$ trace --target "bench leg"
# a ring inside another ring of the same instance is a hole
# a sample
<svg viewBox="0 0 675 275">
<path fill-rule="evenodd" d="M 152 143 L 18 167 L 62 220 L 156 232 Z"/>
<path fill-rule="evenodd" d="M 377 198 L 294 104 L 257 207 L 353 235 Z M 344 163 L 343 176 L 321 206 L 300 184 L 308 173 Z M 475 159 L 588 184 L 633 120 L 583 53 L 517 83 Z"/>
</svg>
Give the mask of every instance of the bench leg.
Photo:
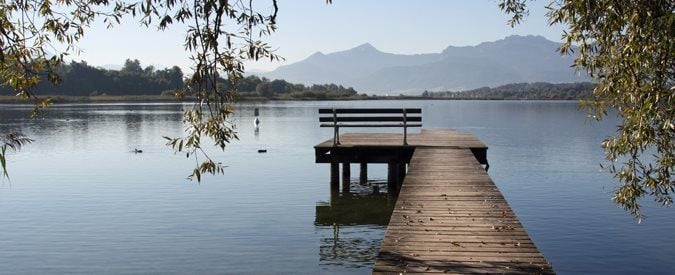
<svg viewBox="0 0 675 275">
<path fill-rule="evenodd" d="M 337 128 L 334 128 L 333 146 L 336 146 L 337 144 Z"/>
<path fill-rule="evenodd" d="M 404 134 L 403 145 L 408 145 L 407 138 L 407 127 L 404 126 L 403 129 L 404 127 Z"/>
</svg>

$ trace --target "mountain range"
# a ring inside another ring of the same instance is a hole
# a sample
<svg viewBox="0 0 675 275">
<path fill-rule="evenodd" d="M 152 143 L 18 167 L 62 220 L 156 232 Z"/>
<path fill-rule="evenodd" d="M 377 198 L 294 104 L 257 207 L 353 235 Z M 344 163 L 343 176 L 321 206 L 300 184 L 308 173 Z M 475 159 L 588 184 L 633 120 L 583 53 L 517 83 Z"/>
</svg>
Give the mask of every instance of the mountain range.
<svg viewBox="0 0 675 275">
<path fill-rule="evenodd" d="M 281 66 L 274 71 L 256 74 L 271 79 L 283 79 L 290 82 L 310 84 L 334 83 L 353 87 L 361 93 L 376 94 L 395 94 L 404 93 L 417 94 L 425 90 L 434 91 L 465 90 L 483 87 L 493 87 L 511 83 L 544 82 L 557 83 L 580 82 L 591 80 L 585 75 L 576 73 L 572 66 L 574 56 L 560 55 L 557 49 L 562 45 L 540 36 L 510 36 L 503 39 L 491 42 L 485 42 L 475 46 L 449 47 L 439 53 L 433 53 L 409 55 L 386 53 L 379 50 L 367 43 L 348 50 L 326 54 L 318 52 L 299 62 Z"/>
</svg>

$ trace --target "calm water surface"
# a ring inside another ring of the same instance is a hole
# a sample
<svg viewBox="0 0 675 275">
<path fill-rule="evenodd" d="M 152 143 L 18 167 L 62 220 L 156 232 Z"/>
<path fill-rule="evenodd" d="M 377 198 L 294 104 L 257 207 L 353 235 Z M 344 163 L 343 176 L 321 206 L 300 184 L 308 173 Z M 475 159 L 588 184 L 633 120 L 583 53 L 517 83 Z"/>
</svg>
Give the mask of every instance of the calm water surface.
<svg viewBox="0 0 675 275">
<path fill-rule="evenodd" d="M 603 155 L 598 143 L 615 129 L 616 119 L 590 124 L 574 102 L 424 101 L 359 101 L 355 102 L 288 102 L 248 103 L 236 105 L 239 139 L 223 152 L 212 151 L 212 155 L 227 166 L 224 176 L 208 177 L 200 184 L 185 181 L 195 161 L 171 153 L 161 136 L 181 136 L 181 110 L 186 107 L 176 104 L 108 104 L 56 106 L 50 109 L 45 119 L 29 120 L 29 108 L 0 104 L 0 133 L 19 128 L 36 141 L 11 157 L 9 165 L 11 181 L 0 181 L 0 273 L 16 274 L 55 273 L 288 273 L 369 273 L 383 236 L 392 203 L 385 193 L 373 194 L 373 186 L 385 186 L 386 170 L 384 166 L 370 167 L 370 183 L 361 186 L 354 178 L 352 193 L 331 197 L 327 165 L 315 164 L 312 146 L 332 136 L 332 129 L 318 128 L 317 109 L 321 107 L 422 107 L 425 128 L 450 128 L 473 133 L 489 145 L 490 174 L 521 220 L 534 241 L 558 273 L 670 273 L 675 263 L 675 211 L 646 204 L 647 220 L 639 225 L 609 200 L 615 184 L 610 175 L 600 170 Z M 259 131 L 253 131 L 253 108 L 259 108 L 262 122 Z M 133 154 L 133 148 L 143 149 L 143 154 Z M 258 154 L 257 149 L 268 149 L 266 154 Z"/>
</svg>

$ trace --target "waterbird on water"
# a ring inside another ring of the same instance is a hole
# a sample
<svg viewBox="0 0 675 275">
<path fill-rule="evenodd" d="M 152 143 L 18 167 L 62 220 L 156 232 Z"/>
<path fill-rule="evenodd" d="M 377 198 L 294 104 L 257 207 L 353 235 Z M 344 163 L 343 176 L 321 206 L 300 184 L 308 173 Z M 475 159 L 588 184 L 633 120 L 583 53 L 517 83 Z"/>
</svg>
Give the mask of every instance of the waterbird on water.
<svg viewBox="0 0 675 275">
<path fill-rule="evenodd" d="M 134 148 L 133 152 L 136 153 L 143 153 L 143 151 L 139 149 L 135 148 Z"/>
</svg>

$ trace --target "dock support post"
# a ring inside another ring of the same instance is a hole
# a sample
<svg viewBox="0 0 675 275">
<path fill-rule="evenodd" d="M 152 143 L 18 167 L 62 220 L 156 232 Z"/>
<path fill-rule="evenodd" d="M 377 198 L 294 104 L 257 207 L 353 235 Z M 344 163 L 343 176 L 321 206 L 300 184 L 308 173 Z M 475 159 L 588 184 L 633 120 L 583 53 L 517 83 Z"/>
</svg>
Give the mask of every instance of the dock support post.
<svg viewBox="0 0 675 275">
<path fill-rule="evenodd" d="M 335 161 L 333 161 L 332 163 L 331 161 L 330 176 L 330 181 L 331 189 L 332 191 L 336 190 L 339 190 L 339 163 Z"/>
<path fill-rule="evenodd" d="M 360 165 L 360 183 L 365 184 L 367 181 L 367 163 L 365 162 L 361 162 Z"/>
<path fill-rule="evenodd" d="M 399 188 L 402 184 L 406 174 L 406 163 L 402 162 L 399 162 L 397 165 L 397 185 Z"/>
<path fill-rule="evenodd" d="M 350 179 L 351 175 L 350 168 L 350 163 L 348 162 L 343 162 L 342 165 L 342 186 L 343 191 L 349 192 L 350 184 Z"/>
<path fill-rule="evenodd" d="M 390 192 L 397 189 L 398 175 L 397 169 L 398 165 L 397 162 L 391 162 L 389 163 L 388 164 L 388 179 L 387 177 L 388 187 L 390 191 Z"/>
</svg>

